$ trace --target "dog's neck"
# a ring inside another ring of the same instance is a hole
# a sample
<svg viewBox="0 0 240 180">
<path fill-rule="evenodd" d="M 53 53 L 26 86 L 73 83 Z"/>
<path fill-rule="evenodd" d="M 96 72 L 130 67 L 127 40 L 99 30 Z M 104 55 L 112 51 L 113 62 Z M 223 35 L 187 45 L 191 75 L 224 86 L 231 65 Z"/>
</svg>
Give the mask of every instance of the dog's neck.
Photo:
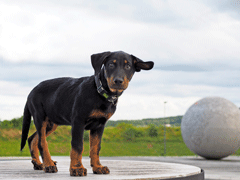
<svg viewBox="0 0 240 180">
<path fill-rule="evenodd" d="M 115 105 L 117 104 L 118 98 L 122 93 L 123 92 L 119 93 L 117 92 L 115 93 L 110 91 L 109 87 L 108 86 L 107 81 L 104 74 L 104 70 L 102 69 L 100 73 L 97 75 L 95 75 L 95 81 L 97 88 L 98 93 L 102 96 L 108 101 L 114 104 Z"/>
</svg>

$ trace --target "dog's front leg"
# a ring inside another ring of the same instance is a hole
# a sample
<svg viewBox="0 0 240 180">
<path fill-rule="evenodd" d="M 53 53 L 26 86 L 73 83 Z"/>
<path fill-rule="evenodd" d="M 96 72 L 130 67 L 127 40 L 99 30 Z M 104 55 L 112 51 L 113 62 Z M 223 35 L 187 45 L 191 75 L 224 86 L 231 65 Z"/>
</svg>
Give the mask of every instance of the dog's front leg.
<svg viewBox="0 0 240 180">
<path fill-rule="evenodd" d="M 78 123 L 74 123 L 72 127 L 72 141 L 71 143 L 72 147 L 70 155 L 71 160 L 70 169 L 69 169 L 71 177 L 72 176 L 85 176 L 87 175 L 87 171 L 82 164 L 82 160 L 83 144 L 83 143 L 84 125 L 77 122 Z"/>
<path fill-rule="evenodd" d="M 95 130 L 90 130 L 90 153 L 91 163 L 92 169 L 94 174 L 109 174 L 110 172 L 110 171 L 107 166 L 102 166 L 99 159 L 99 152 L 101 148 L 101 140 L 104 129 L 104 125 L 101 126 L 101 127 Z"/>
</svg>

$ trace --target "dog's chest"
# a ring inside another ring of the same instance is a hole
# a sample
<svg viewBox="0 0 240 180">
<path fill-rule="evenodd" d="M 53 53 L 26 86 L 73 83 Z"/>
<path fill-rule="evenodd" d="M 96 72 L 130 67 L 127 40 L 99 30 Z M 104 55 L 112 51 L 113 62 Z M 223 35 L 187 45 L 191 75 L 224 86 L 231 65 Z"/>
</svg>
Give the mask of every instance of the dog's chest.
<svg viewBox="0 0 240 180">
<path fill-rule="evenodd" d="M 113 107 L 109 106 L 110 107 L 101 106 L 101 107 L 93 109 L 90 113 L 87 120 L 85 124 L 85 129 L 87 130 L 96 129 L 100 127 L 100 126 L 104 126 L 107 121 L 114 113 L 116 109 L 116 106 Z"/>
<path fill-rule="evenodd" d="M 89 118 L 106 118 L 108 120 L 114 113 L 116 109 L 116 106 L 112 105 L 108 106 L 104 105 L 101 105 L 99 108 L 95 109 L 92 110 L 89 116 Z"/>
</svg>

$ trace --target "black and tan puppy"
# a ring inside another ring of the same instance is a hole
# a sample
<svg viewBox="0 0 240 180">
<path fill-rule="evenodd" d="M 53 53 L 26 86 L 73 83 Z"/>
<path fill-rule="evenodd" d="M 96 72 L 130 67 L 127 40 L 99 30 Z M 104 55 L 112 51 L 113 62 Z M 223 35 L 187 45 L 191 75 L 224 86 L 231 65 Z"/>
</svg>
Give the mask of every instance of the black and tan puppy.
<svg viewBox="0 0 240 180">
<path fill-rule="evenodd" d="M 45 81 L 36 86 L 29 94 L 24 111 L 24 115 L 22 133 L 21 150 L 25 147 L 32 116 L 37 130 L 32 136 L 28 138 L 28 142 L 32 158 L 32 162 L 35 170 L 43 170 L 50 173 L 57 172 L 56 162 L 52 160 L 48 148 L 46 137 L 52 133 L 56 129 L 58 125 L 72 125 L 72 130 L 70 174 L 72 176 L 87 176 L 87 171 L 82 164 L 83 138 L 84 130 L 90 130 L 90 156 L 92 169 L 95 174 L 109 174 L 109 168 L 100 164 L 99 155 L 101 140 L 105 125 L 108 119 L 112 116 L 116 109 L 118 98 L 128 86 L 130 80 L 135 72 L 139 72 L 141 69 L 145 70 L 149 70 L 153 68 L 154 62 L 145 62 L 134 56 L 120 51 L 118 52 L 105 52 L 91 55 L 91 60 L 95 73 L 94 75 L 88 77 L 76 78 L 59 78 Z M 39 159 L 39 150 L 43 161 L 43 165 Z"/>
</svg>

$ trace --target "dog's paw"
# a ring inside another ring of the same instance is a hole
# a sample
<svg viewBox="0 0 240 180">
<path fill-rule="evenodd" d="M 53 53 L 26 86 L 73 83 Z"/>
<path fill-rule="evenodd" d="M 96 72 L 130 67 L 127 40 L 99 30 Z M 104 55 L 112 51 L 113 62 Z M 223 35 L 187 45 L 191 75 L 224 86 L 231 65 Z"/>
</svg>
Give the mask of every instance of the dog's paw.
<svg viewBox="0 0 240 180">
<path fill-rule="evenodd" d="M 44 167 L 45 174 L 46 173 L 54 173 L 58 172 L 58 170 L 56 166 L 46 166 L 48 167 Z"/>
<path fill-rule="evenodd" d="M 93 173 L 96 174 L 109 174 L 110 172 L 109 168 L 106 166 L 101 166 L 97 167 L 93 167 Z"/>
<path fill-rule="evenodd" d="M 33 168 L 35 170 L 43 170 L 43 164 L 38 164 L 36 161 L 32 160 Z"/>
<path fill-rule="evenodd" d="M 86 176 L 87 174 L 87 169 L 83 168 L 85 167 L 82 167 L 78 168 L 70 168 L 70 176 Z"/>
</svg>

